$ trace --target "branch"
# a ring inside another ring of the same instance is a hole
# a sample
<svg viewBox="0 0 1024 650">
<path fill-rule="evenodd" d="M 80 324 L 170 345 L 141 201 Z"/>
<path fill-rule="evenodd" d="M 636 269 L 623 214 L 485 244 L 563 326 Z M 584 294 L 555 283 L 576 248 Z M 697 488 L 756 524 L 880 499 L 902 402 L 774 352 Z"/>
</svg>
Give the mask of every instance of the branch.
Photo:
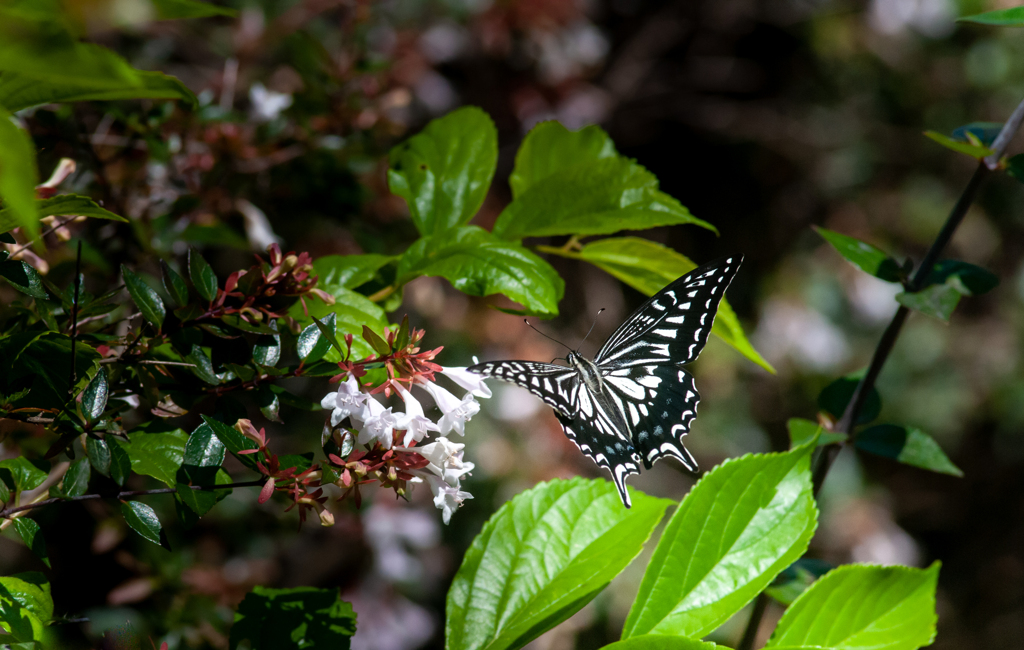
<svg viewBox="0 0 1024 650">
<path fill-rule="evenodd" d="M 56 503 L 115 498 L 122 500 L 132 497 L 162 494 L 176 493 L 178 488 L 160 488 L 162 489 L 127 491 L 121 491 L 114 495 L 96 494 L 90 494 L 66 498 L 52 498 L 26 505 L 8 508 L 0 511 L 0 518 L 9 518 L 14 514 L 50 505 Z M 199 486 L 186 486 L 193 490 L 209 491 L 247 487 L 263 486 L 265 480 L 256 480 L 219 485 Z"/>
</svg>

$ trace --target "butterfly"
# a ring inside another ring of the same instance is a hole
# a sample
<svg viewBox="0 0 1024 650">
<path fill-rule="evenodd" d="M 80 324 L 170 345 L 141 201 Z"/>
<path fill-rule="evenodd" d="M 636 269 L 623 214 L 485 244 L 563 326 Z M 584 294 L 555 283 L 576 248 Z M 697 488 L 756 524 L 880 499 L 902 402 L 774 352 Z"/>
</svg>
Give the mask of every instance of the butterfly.
<svg viewBox="0 0 1024 650">
<path fill-rule="evenodd" d="M 564 358 L 568 365 L 514 360 L 484 362 L 471 366 L 467 370 L 523 386 L 553 408 L 568 438 L 600 467 L 609 470 L 625 508 L 631 506 L 625 479 L 665 457 L 675 458 L 691 471 L 697 471 L 697 463 L 682 443 L 695 417 L 699 396 L 692 376 L 681 366 L 696 360 L 707 341 L 720 301 L 742 263 L 742 255 L 713 261 L 685 274 L 654 295 L 619 326 L 591 361 L 573 350 Z"/>
</svg>

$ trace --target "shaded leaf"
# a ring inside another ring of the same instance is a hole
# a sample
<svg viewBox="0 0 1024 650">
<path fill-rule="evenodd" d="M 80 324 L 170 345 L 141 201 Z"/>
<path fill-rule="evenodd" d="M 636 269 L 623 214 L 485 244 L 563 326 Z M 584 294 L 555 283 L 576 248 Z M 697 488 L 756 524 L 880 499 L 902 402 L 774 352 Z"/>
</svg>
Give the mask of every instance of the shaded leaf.
<svg viewBox="0 0 1024 650">
<path fill-rule="evenodd" d="M 239 451 L 258 449 L 257 444 L 232 427 L 208 416 L 203 415 L 203 420 L 211 429 L 227 450 L 234 454 L 239 461 L 250 469 L 258 471 L 256 454 L 250 454 L 238 455 Z"/>
<path fill-rule="evenodd" d="M 973 122 L 968 124 L 958 127 L 952 131 L 951 135 L 953 139 L 963 141 L 975 141 L 985 146 L 990 146 L 994 141 L 1002 129 L 1004 123 L 990 122 Z"/>
<path fill-rule="evenodd" d="M 725 461 L 702 478 L 683 501 L 665 529 L 653 555 L 623 629 L 623 639 L 648 634 L 669 634 L 699 638 L 714 630 L 769 585 L 776 576 L 805 552 L 818 520 L 811 485 L 810 457 L 814 442 L 785 453 L 746 456 Z"/>
<path fill-rule="evenodd" d="M 817 422 L 799 418 L 792 418 L 787 421 L 787 429 L 789 433 L 792 449 L 805 444 L 817 435 L 817 445 L 819 446 L 846 441 L 848 437 L 846 434 L 827 431 Z"/>
<path fill-rule="evenodd" d="M 277 393 L 272 390 L 269 385 L 264 384 L 259 387 L 256 398 L 261 414 L 269 420 L 277 422 L 282 422 L 279 415 L 280 407 L 280 402 Z"/>
<path fill-rule="evenodd" d="M 633 508 L 624 510 L 614 487 L 609 481 L 576 479 L 541 484 L 516 496 L 493 515 L 467 552 L 450 589 L 447 602 L 446 647 L 452 650 L 519 648 L 579 610 L 613 579 L 639 552 L 670 502 L 632 491 Z"/>
<path fill-rule="evenodd" d="M 233 9 L 195 0 L 152 0 L 155 9 L 159 20 L 188 19 L 220 16 L 235 17 L 238 12 Z"/>
<path fill-rule="evenodd" d="M 218 285 L 216 275 L 206 260 L 197 252 L 193 249 L 189 249 L 188 262 L 190 278 L 198 294 L 206 301 L 211 301 L 216 297 Z"/>
<path fill-rule="evenodd" d="M 196 344 L 192 344 L 188 353 L 183 357 L 183 361 L 193 364 L 193 366 L 189 368 L 194 375 L 206 383 L 212 385 L 219 385 L 222 381 L 217 375 L 213 367 L 212 361 L 204 349 L 200 346 Z"/>
<path fill-rule="evenodd" d="M 110 472 L 111 456 L 109 446 L 105 440 L 88 436 L 85 443 L 87 456 L 91 465 L 96 471 L 105 476 L 110 476 Z"/>
<path fill-rule="evenodd" d="M 927 285 L 947 283 L 951 277 L 959 278 L 960 285 L 953 285 L 962 291 L 966 289 L 965 295 L 981 295 L 995 288 L 999 283 L 998 276 L 984 268 L 958 260 L 944 260 L 937 263 L 927 278 Z"/>
<path fill-rule="evenodd" d="M 254 345 L 253 352 L 253 360 L 257 365 L 272 367 L 276 365 L 280 358 L 281 352 L 281 344 L 280 335 L 262 335 L 258 337 Z"/>
<path fill-rule="evenodd" d="M 109 438 L 107 442 L 110 456 L 109 471 L 109 476 L 120 486 L 124 486 L 131 472 L 131 460 L 127 452 L 121 444 L 115 438 Z"/>
<path fill-rule="evenodd" d="M 170 546 L 163 528 L 154 510 L 148 505 L 138 501 L 129 501 L 121 503 L 121 512 L 127 524 L 144 538 L 170 551 Z"/>
<path fill-rule="evenodd" d="M 35 200 L 35 187 L 38 183 L 38 178 L 34 146 L 28 134 L 12 122 L 11 115 L 4 109 L 4 105 L 0 103 L 0 197 L 14 223 L 22 228 L 22 231 L 29 240 L 34 239 L 39 233 L 39 216 Z"/>
<path fill-rule="evenodd" d="M 122 274 L 126 288 L 145 319 L 159 330 L 163 323 L 165 315 L 165 308 L 162 300 L 157 292 L 153 289 L 141 278 L 122 264 Z"/>
<path fill-rule="evenodd" d="M 697 267 L 695 263 L 672 249 L 651 241 L 634 237 L 604 239 L 586 244 L 579 251 L 543 246 L 537 248 L 542 251 L 573 259 L 580 259 L 591 263 L 647 296 L 652 296 L 670 283 Z M 751 345 L 745 335 L 737 317 L 724 298 L 720 303 L 717 315 L 712 328 L 712 333 L 753 362 L 773 373 L 774 369 Z"/>
<path fill-rule="evenodd" d="M 1024 6 L 1019 6 L 975 14 L 958 18 L 957 22 L 967 22 L 1004 27 L 1019 27 L 1024 26 Z"/>
<path fill-rule="evenodd" d="M 811 558 L 804 557 L 799 559 L 778 575 L 771 585 L 765 590 L 765 594 L 771 597 L 781 604 L 788 606 L 814 582 L 834 567 L 827 562 Z"/>
<path fill-rule="evenodd" d="M 527 313 L 550 316 L 558 314 L 558 303 L 564 294 L 564 281 L 550 265 L 520 245 L 502 240 L 475 226 L 464 226 L 433 237 L 423 237 L 413 244 L 402 256 L 398 268 L 399 282 L 403 284 L 421 276 L 442 276 L 457 289 L 470 295 L 485 296 L 500 293 L 523 305 Z"/>
<path fill-rule="evenodd" d="M 64 495 L 68 497 L 76 497 L 81 496 L 87 493 L 89 481 L 91 477 L 91 472 L 90 468 L 91 462 L 88 458 L 80 458 L 71 464 L 64 477 L 62 486 Z"/>
<path fill-rule="evenodd" d="M 0 461 L 0 478 L 13 489 L 19 492 L 35 489 L 45 481 L 49 470 L 49 463 L 39 460 L 33 461 L 23 456 L 16 457 Z"/>
<path fill-rule="evenodd" d="M 19 535 L 35 556 L 43 562 L 48 567 L 52 567 L 47 552 L 46 544 L 42 534 L 41 529 L 37 522 L 27 517 L 19 517 L 14 520 L 14 526 Z"/>
<path fill-rule="evenodd" d="M 883 251 L 872 245 L 849 236 L 831 230 L 814 226 L 815 231 L 827 241 L 848 261 L 857 266 L 869 274 L 888 282 L 901 282 L 903 275 L 900 265 Z"/>
<path fill-rule="evenodd" d="M 1008 158 L 1007 163 L 1006 170 L 1009 175 L 1019 181 L 1024 182 L 1024 154 L 1018 154 Z"/>
<path fill-rule="evenodd" d="M 339 286 L 349 289 L 354 289 L 376 277 L 378 270 L 397 259 L 398 257 L 373 254 L 361 255 L 331 255 L 320 257 L 313 262 L 314 274 L 318 276 L 318 287 L 323 288 L 325 284 L 335 287 Z"/>
<path fill-rule="evenodd" d="M 933 642 L 936 622 L 935 593 L 939 567 L 937 562 L 926 570 L 897 566 L 886 567 L 858 565 L 842 566 L 828 573 L 809 588 L 786 610 L 765 647 L 814 647 L 849 650 L 914 650 Z M 837 607 L 841 607 L 842 615 L 836 615 Z"/>
<path fill-rule="evenodd" d="M 12 111 L 18 111 L 34 106 L 50 103 L 68 103 L 80 101 L 108 101 L 130 99 L 180 99 L 193 106 L 197 103 L 194 94 L 176 78 L 159 72 L 134 70 L 134 83 L 124 82 L 117 86 L 109 84 L 109 79 L 97 85 L 91 80 L 44 79 L 7 70 L 0 78 L 0 104 Z"/>
<path fill-rule="evenodd" d="M 79 339 L 75 347 L 75 385 L 69 386 L 69 378 L 72 362 L 72 341 L 70 336 L 55 332 L 46 332 L 33 336 L 23 347 L 7 359 L 8 381 L 26 376 L 31 379 L 34 405 L 62 408 L 69 394 L 73 395 L 86 386 L 98 370 L 99 353 Z"/>
<path fill-rule="evenodd" d="M 873 426 L 859 433 L 854 442 L 856 448 L 906 464 L 936 472 L 962 477 L 963 473 L 956 465 L 952 463 L 935 440 L 930 436 L 916 428 L 887 424 Z"/>
<path fill-rule="evenodd" d="M 253 650 L 275 650 L 287 648 L 329 648 L 333 650 L 347 650 L 350 646 L 350 638 L 356 633 L 356 615 L 350 604 L 341 600 L 337 589 L 321 589 L 310 587 L 301 587 L 286 589 L 273 589 L 256 585 L 245 597 L 238 608 L 230 634 L 230 648 L 234 649 L 245 639 Z"/>
<path fill-rule="evenodd" d="M 435 235 L 464 224 L 476 214 L 483 202 L 493 177 L 497 160 L 497 132 L 489 116 L 477 107 L 464 107 L 432 121 L 418 134 L 393 148 L 389 155 L 388 183 L 391 192 L 406 199 L 412 220 L 422 235 Z"/>
<path fill-rule="evenodd" d="M 902 292 L 896 295 L 896 300 L 903 306 L 947 322 L 951 317 L 962 296 L 970 294 L 955 275 L 941 284 L 934 284 L 914 293 Z"/>
<path fill-rule="evenodd" d="M 103 208 L 89 197 L 72 194 L 64 194 L 45 199 L 36 199 L 36 206 L 40 218 L 48 216 L 82 216 L 123 222 L 127 222 L 127 219 Z M 0 210 L 0 230 L 6 230 L 16 227 L 18 224 L 14 216 L 8 209 Z M 4 83 L 0 79 L 0 86 Z"/>
<path fill-rule="evenodd" d="M 302 325 L 313 323 L 314 317 L 326 325 L 325 319 L 332 313 L 335 317 L 334 328 L 335 342 L 339 340 L 341 335 L 348 334 L 359 335 L 364 325 L 370 326 L 374 331 L 381 332 L 387 327 L 388 323 L 384 310 L 379 306 L 362 295 L 338 285 L 322 284 L 318 283 L 318 287 L 334 296 L 336 304 L 328 305 L 320 301 L 311 301 L 307 302 L 308 314 L 303 310 L 301 303 L 294 304 L 289 310 L 289 315 Z M 360 359 L 373 354 L 372 348 L 357 336 L 352 345 L 353 358 Z M 329 350 L 325 355 L 326 360 L 335 362 L 340 361 L 346 347 L 339 343 L 336 349 Z"/>
<path fill-rule="evenodd" d="M 328 336 L 321 335 L 320 326 L 325 326 L 331 338 L 335 336 L 336 326 L 336 316 L 333 312 L 328 314 L 319 325 L 315 322 L 304 329 L 297 339 L 296 348 L 299 358 L 308 364 L 317 361 L 322 358 L 332 345 Z M 344 354 L 344 349 L 339 346 L 338 351 Z"/>
<path fill-rule="evenodd" d="M 161 259 L 162 275 L 162 282 L 165 290 L 176 307 L 182 307 L 188 304 L 188 288 L 184 278 L 173 269 L 165 262 Z"/>
<path fill-rule="evenodd" d="M 713 226 L 695 217 L 676 199 L 658 190 L 658 181 L 654 175 L 630 159 L 616 157 L 601 159 L 563 169 L 535 183 L 502 211 L 492 231 L 495 236 L 507 240 L 556 235 L 586 235 L 609 234 L 625 230 L 642 230 L 665 225 L 692 224 L 717 232 Z"/>
<path fill-rule="evenodd" d="M 9 644 L 12 649 L 25 650 L 39 650 L 41 643 L 50 639 L 45 626 L 53 618 L 53 603 L 50 591 L 50 586 L 43 574 L 36 572 L 28 572 L 10 576 L 0 576 L 0 623 L 9 630 L 12 638 L 25 643 Z"/>
<path fill-rule="evenodd" d="M 818 397 L 818 405 L 820 409 L 831 415 L 837 420 L 841 418 L 854 393 L 864 371 L 858 371 L 834 381 L 824 388 Z M 873 386 L 862 408 L 856 424 L 865 424 L 877 418 L 881 410 L 881 396 Z"/>
<path fill-rule="evenodd" d="M 2 260 L 0 264 L 0 276 L 4 277 L 14 288 L 23 293 L 37 299 L 46 299 L 48 295 L 41 277 L 34 267 L 21 260 Z"/>
</svg>

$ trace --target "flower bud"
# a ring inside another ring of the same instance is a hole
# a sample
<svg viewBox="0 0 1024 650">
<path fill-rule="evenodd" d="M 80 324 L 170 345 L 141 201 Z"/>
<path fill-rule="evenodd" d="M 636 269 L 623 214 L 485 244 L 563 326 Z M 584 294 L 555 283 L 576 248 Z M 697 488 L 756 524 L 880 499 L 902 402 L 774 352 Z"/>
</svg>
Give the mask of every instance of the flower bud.
<svg viewBox="0 0 1024 650">
<path fill-rule="evenodd" d="M 333 515 L 328 510 L 324 509 L 318 513 L 322 526 L 329 527 L 335 525 L 335 520 Z"/>
</svg>

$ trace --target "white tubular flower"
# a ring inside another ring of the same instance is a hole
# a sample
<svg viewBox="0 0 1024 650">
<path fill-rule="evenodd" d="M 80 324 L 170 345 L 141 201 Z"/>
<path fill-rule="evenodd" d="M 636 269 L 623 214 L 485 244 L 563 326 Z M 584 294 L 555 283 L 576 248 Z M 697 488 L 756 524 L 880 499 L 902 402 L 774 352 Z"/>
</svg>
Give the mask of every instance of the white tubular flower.
<svg viewBox="0 0 1024 650">
<path fill-rule="evenodd" d="M 449 485 L 456 488 L 460 487 L 460 480 L 462 476 L 472 471 L 476 465 L 472 463 L 462 461 L 465 445 L 461 443 L 454 443 L 444 437 L 440 437 L 434 443 L 411 449 L 430 461 L 427 469 L 442 479 Z"/>
<path fill-rule="evenodd" d="M 435 476 L 428 474 L 421 474 L 428 482 L 434 495 L 434 502 L 435 506 L 442 511 L 443 522 L 448 525 L 454 511 L 467 499 L 472 499 L 473 497 L 470 493 L 460 490 L 458 486 L 452 486 Z"/>
<path fill-rule="evenodd" d="M 462 388 L 470 392 L 475 396 L 481 398 L 489 398 L 493 395 L 491 389 L 487 386 L 485 377 L 481 375 L 467 371 L 466 367 L 442 367 L 442 373 Z"/>
<path fill-rule="evenodd" d="M 320 401 L 323 409 L 332 409 L 331 418 L 332 427 L 337 427 L 343 419 L 352 415 L 357 415 L 363 413 L 368 396 L 360 390 L 358 382 L 354 376 L 349 375 L 348 381 L 340 384 L 337 391 L 328 394 Z"/>
<path fill-rule="evenodd" d="M 377 439 L 385 449 L 390 449 L 393 442 L 393 432 L 397 424 L 398 417 L 404 417 L 403 413 L 393 414 L 390 407 L 386 409 L 375 400 L 371 399 L 367 403 L 369 415 L 361 425 L 357 440 L 358 444 L 367 444 Z"/>
<path fill-rule="evenodd" d="M 465 422 L 471 419 L 471 417 L 479 412 L 480 408 L 472 393 L 468 393 L 460 400 L 447 390 L 433 383 L 422 384 L 426 390 L 431 394 L 443 415 L 438 424 L 441 434 L 447 434 L 453 430 L 460 435 L 465 435 Z"/>
<path fill-rule="evenodd" d="M 439 431 L 438 426 L 424 415 L 424 411 L 418 400 L 407 390 L 395 381 L 394 386 L 405 402 L 405 413 L 396 426 L 397 429 L 404 429 L 406 433 L 403 444 L 408 446 L 412 441 L 421 442 L 429 431 Z"/>
</svg>

